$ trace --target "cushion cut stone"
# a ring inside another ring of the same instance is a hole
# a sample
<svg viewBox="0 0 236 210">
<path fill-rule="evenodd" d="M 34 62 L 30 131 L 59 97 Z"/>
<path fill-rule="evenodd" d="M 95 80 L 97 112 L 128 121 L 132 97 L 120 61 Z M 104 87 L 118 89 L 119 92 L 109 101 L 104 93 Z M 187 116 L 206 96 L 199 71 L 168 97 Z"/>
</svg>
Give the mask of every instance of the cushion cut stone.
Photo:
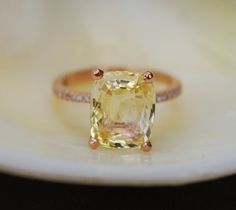
<svg viewBox="0 0 236 210">
<path fill-rule="evenodd" d="M 114 71 L 112 72 L 106 72 L 102 79 L 95 81 L 91 97 L 91 137 L 98 140 L 101 145 L 110 148 L 140 148 L 143 143 L 149 141 L 151 136 L 151 131 L 154 119 L 155 109 L 155 93 L 153 83 L 144 81 L 142 74 L 125 71 Z"/>
</svg>

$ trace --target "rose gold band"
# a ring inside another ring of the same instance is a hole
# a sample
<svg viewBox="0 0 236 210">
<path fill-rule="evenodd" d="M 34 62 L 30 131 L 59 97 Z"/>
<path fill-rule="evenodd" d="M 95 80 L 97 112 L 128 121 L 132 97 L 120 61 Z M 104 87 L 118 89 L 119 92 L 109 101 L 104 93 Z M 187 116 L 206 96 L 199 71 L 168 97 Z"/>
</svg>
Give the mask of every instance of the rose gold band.
<svg viewBox="0 0 236 210">
<path fill-rule="evenodd" d="M 95 69 L 93 68 L 88 68 L 90 69 L 85 69 L 63 75 L 57 78 L 53 83 L 53 91 L 56 96 L 62 99 L 67 100 L 78 102 L 87 103 L 91 102 L 90 101 L 90 93 L 88 92 L 82 92 L 73 90 L 72 91 L 71 86 L 78 84 L 77 85 L 91 81 L 92 81 L 91 72 Z M 179 80 L 165 73 L 160 72 L 152 69 L 150 69 L 151 72 L 155 74 L 155 81 L 162 83 L 166 86 L 163 90 L 158 91 L 156 94 L 156 102 L 161 102 L 169 100 L 174 98 L 178 96 L 181 92 L 181 84 Z M 103 68 L 104 72 L 111 71 L 117 71 L 117 70 L 121 71 L 144 72 L 147 70 L 145 69 L 137 69 L 127 68 L 115 67 L 111 67 L 109 68 Z"/>
</svg>

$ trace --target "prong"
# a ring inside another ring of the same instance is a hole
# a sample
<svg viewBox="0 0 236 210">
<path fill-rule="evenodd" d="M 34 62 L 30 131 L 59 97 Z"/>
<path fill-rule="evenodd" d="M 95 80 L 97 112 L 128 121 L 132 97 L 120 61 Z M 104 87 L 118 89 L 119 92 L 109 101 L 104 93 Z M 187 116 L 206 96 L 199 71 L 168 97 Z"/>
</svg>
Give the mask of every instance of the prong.
<svg viewBox="0 0 236 210">
<path fill-rule="evenodd" d="M 152 145 L 150 141 L 146 141 L 148 142 L 143 143 L 141 147 L 144 152 L 149 152 L 151 150 L 152 146 Z"/>
<path fill-rule="evenodd" d="M 91 149 L 96 149 L 99 145 L 99 141 L 98 140 L 91 137 L 90 138 L 88 143 Z"/>
<path fill-rule="evenodd" d="M 152 72 L 148 71 L 146 71 L 143 75 L 145 81 L 152 81 L 154 77 L 154 74 Z"/>
<path fill-rule="evenodd" d="M 104 74 L 104 71 L 100 69 L 96 69 L 92 71 L 92 77 L 97 80 L 102 78 Z"/>
</svg>

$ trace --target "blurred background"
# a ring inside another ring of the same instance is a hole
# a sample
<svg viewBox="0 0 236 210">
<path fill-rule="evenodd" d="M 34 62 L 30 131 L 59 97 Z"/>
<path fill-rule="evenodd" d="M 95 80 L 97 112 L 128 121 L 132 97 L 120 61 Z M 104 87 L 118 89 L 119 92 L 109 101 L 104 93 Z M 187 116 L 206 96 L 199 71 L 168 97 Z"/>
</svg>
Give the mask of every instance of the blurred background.
<svg viewBox="0 0 236 210">
<path fill-rule="evenodd" d="M 26 66 L 42 67 L 46 66 L 57 71 L 85 66 L 115 64 L 158 67 L 167 69 L 218 70 L 233 71 L 235 66 L 236 45 L 235 41 L 236 33 L 236 17 L 235 13 L 236 5 L 234 0 L 138 0 L 125 1 L 103 0 L 86 1 L 80 0 L 49 0 L 0 0 L 0 64 L 1 70 L 16 66 Z"/>
</svg>

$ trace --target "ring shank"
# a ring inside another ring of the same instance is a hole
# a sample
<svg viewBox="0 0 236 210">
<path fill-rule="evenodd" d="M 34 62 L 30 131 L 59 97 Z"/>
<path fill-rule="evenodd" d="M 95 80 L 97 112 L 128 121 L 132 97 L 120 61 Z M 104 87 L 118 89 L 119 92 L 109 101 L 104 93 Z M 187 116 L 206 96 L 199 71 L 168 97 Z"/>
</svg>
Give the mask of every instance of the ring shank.
<svg viewBox="0 0 236 210">
<path fill-rule="evenodd" d="M 56 96 L 62 99 L 72 101 L 84 103 L 89 103 L 90 101 L 90 93 L 88 92 L 75 91 L 70 88 L 73 85 L 87 82 L 92 81 L 91 72 L 95 69 L 93 68 L 88 68 L 90 69 L 85 69 L 66 74 L 61 76 L 54 80 L 53 85 L 53 91 Z M 181 84 L 179 80 L 165 73 L 155 70 L 152 69 L 148 70 L 155 74 L 154 80 L 157 82 L 161 82 L 167 86 L 162 90 L 161 90 L 156 93 L 156 101 L 157 103 L 169 100 L 174 98 L 178 96 L 181 92 Z M 111 67 L 109 68 L 103 68 L 104 72 L 111 71 L 117 71 L 117 70 L 121 71 L 144 72 L 147 70 L 141 69 L 122 68 L 118 67 Z"/>
</svg>

